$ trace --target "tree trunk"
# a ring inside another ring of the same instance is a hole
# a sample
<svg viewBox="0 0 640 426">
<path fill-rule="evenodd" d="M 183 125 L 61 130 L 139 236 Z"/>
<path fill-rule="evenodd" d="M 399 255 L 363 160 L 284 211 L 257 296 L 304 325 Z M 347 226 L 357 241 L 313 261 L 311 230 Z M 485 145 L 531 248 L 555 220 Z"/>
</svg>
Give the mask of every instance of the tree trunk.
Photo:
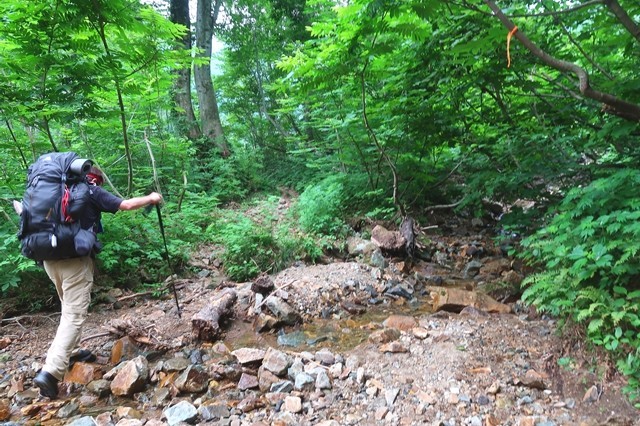
<svg viewBox="0 0 640 426">
<path fill-rule="evenodd" d="M 186 133 L 187 137 L 192 140 L 200 138 L 202 134 L 198 125 L 193 109 L 191 93 L 191 66 L 182 68 L 177 71 L 177 79 L 174 86 L 174 99 L 180 111 L 176 114 L 180 123 L 181 132 Z M 175 23 L 183 25 L 188 29 L 185 34 L 177 39 L 176 49 L 183 49 L 188 52 L 190 51 L 192 46 L 191 39 L 189 7 L 189 0 L 170 0 L 170 20 Z"/>
<path fill-rule="evenodd" d="M 200 119 L 203 135 L 219 152 L 223 157 L 227 157 L 229 152 L 223 131 L 211 75 L 211 60 L 213 28 L 215 24 L 222 0 L 197 0 L 196 45 L 199 50 L 199 57 L 205 60 L 203 64 L 196 65 L 194 72 L 200 111 Z M 199 154 L 208 155 L 211 151 L 210 147 L 205 147 Z M 214 4 L 212 9 L 212 1 Z"/>
</svg>

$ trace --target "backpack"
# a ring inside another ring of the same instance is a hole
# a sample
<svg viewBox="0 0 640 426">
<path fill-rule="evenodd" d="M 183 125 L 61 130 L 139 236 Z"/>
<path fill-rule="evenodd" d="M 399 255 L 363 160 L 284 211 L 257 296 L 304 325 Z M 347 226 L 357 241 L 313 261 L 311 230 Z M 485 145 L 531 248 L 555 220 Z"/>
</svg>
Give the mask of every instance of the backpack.
<svg viewBox="0 0 640 426">
<path fill-rule="evenodd" d="M 82 159 L 74 152 L 59 153 L 55 152 L 42 155 L 28 168 L 26 189 L 22 201 L 22 210 L 18 235 L 21 245 L 21 252 L 25 257 L 38 261 L 64 259 L 85 256 L 90 254 L 96 242 L 95 234 L 90 230 L 81 229 L 80 219 L 90 202 L 90 188 L 84 179 L 92 164 L 90 160 Z"/>
</svg>

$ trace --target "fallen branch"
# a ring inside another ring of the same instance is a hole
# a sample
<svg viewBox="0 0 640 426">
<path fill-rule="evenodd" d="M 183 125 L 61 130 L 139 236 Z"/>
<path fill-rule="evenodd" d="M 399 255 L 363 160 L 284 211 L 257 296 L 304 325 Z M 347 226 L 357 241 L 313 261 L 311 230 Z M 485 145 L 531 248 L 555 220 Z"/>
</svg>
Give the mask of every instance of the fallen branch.
<svg viewBox="0 0 640 426">
<path fill-rule="evenodd" d="M 87 336 L 82 338 L 80 342 L 82 343 L 84 342 L 95 338 L 104 337 L 108 336 L 112 334 L 111 332 L 101 332 L 103 333 L 98 333 L 93 335 Z"/>
<path fill-rule="evenodd" d="M 18 325 L 23 328 L 25 328 L 20 322 L 21 320 L 28 319 L 41 318 L 45 318 L 55 323 L 55 321 L 50 317 L 54 316 L 58 316 L 61 314 L 59 313 L 54 313 L 56 314 L 46 315 L 26 315 L 10 318 L 0 319 L 0 323 L 11 323 L 15 322 Z"/>
<path fill-rule="evenodd" d="M 169 282 L 167 282 L 163 288 L 158 288 L 160 289 L 136 293 L 118 298 L 117 301 L 120 302 L 131 299 L 139 297 L 147 296 L 156 294 L 159 292 L 163 292 L 171 290 L 171 288 L 169 288 Z M 182 286 L 177 286 L 176 289 L 183 289 L 185 286 L 185 284 L 180 285 Z"/>
<path fill-rule="evenodd" d="M 220 322 L 223 317 L 228 315 L 237 298 L 236 292 L 228 288 L 214 300 L 203 308 L 192 317 L 192 333 L 198 340 L 205 341 L 214 341 L 220 332 Z"/>
</svg>

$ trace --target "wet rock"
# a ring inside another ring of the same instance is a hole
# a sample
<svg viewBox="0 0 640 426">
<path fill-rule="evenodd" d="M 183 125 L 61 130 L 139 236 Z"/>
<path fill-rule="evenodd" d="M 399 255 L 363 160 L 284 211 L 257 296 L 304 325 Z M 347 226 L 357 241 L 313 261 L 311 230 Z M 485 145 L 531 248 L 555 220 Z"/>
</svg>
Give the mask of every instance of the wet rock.
<svg viewBox="0 0 640 426">
<path fill-rule="evenodd" d="M 261 313 L 254 319 L 254 328 L 256 332 L 264 332 L 275 328 L 277 324 L 277 319 L 273 316 Z"/>
<path fill-rule="evenodd" d="M 400 297 L 404 298 L 408 300 L 413 297 L 413 289 L 402 283 L 392 285 L 387 289 L 383 292 L 387 295 L 390 296 Z"/>
<path fill-rule="evenodd" d="M 283 333 L 278 335 L 277 340 L 278 345 L 283 346 L 294 347 L 298 347 L 306 343 L 307 337 L 303 331 L 298 330 L 290 333 Z"/>
<path fill-rule="evenodd" d="M 163 411 L 163 416 L 166 418 L 167 422 L 170 426 L 177 425 L 182 422 L 193 423 L 197 417 L 197 411 L 195 407 L 190 403 L 186 401 L 181 401 L 175 405 L 168 408 Z"/>
<path fill-rule="evenodd" d="M 149 375 L 149 369 L 147 359 L 141 356 L 139 356 L 131 360 L 126 362 L 122 368 L 120 368 L 114 379 L 111 383 L 110 387 L 113 394 L 119 396 L 130 396 L 134 393 L 140 391 L 144 388 Z"/>
<path fill-rule="evenodd" d="M 346 311 L 348 313 L 352 315 L 360 315 L 364 314 L 367 310 L 368 309 L 364 306 L 360 304 L 350 300 L 345 300 L 340 303 L 340 307 Z"/>
<path fill-rule="evenodd" d="M 282 299 L 278 297 L 270 297 L 265 301 L 265 305 L 282 324 L 287 325 L 294 325 L 300 323 L 302 319 L 299 313 L 290 305 Z"/>
<path fill-rule="evenodd" d="M 388 343 L 395 340 L 399 339 L 402 333 L 398 329 L 394 328 L 384 328 L 386 329 L 376 331 L 370 334 L 368 338 L 369 342 L 376 344 L 381 344 Z"/>
<path fill-rule="evenodd" d="M 468 291 L 455 288 L 437 287 L 429 287 L 434 310 L 439 311 L 444 310 L 454 312 L 459 312 L 467 306 L 472 306 L 483 311 L 497 313 L 509 313 L 512 309 L 507 305 L 503 304 L 496 301 L 489 296 L 485 294 L 473 291 Z"/>
</svg>

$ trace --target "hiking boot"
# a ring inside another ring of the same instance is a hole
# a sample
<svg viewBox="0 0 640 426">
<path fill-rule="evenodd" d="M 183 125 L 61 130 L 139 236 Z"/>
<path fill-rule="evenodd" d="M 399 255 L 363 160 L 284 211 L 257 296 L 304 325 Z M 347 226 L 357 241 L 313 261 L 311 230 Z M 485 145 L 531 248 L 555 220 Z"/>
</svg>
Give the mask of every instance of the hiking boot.
<svg viewBox="0 0 640 426">
<path fill-rule="evenodd" d="M 84 349 L 80 349 L 82 350 L 79 350 L 70 357 L 69 362 L 69 368 L 70 368 L 77 362 L 93 362 L 96 360 L 96 356 L 88 350 Z"/>
<path fill-rule="evenodd" d="M 51 399 L 57 398 L 58 392 L 58 384 L 59 380 L 49 373 L 41 369 L 33 380 L 33 382 L 40 390 L 40 394 Z"/>
</svg>

